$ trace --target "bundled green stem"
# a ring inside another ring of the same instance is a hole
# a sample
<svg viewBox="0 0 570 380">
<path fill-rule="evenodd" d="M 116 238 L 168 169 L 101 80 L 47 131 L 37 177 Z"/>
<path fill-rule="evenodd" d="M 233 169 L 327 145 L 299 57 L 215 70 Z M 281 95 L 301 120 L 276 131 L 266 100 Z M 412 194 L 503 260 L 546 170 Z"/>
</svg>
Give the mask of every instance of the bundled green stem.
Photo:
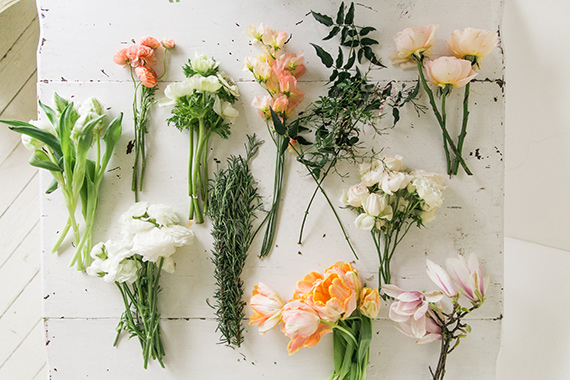
<svg viewBox="0 0 570 380">
<path fill-rule="evenodd" d="M 254 136 L 248 136 L 248 141 L 246 145 L 246 157 L 238 156 L 230 156 L 227 161 L 227 168 L 218 170 L 214 180 L 210 182 L 210 205 L 208 209 L 208 216 L 212 222 L 212 234 L 214 241 L 214 245 L 212 262 L 215 266 L 214 276 L 216 280 L 215 305 L 218 326 L 217 330 L 222 334 L 220 338 L 221 343 L 231 346 L 240 346 L 244 339 L 242 321 L 244 317 L 243 282 L 240 277 L 244 267 L 247 256 L 247 252 L 254 238 L 253 223 L 256 218 L 255 214 L 262 206 L 260 197 L 256 187 L 254 178 L 249 167 L 249 163 L 262 143 Z"/>
<path fill-rule="evenodd" d="M 164 368 L 164 364 L 162 359 L 165 355 L 164 347 L 162 342 L 160 324 L 160 314 L 158 310 L 158 294 L 161 289 L 159 284 L 164 258 L 160 258 L 158 264 L 149 261 L 144 262 L 141 256 L 136 256 L 137 270 L 137 278 L 133 284 L 115 282 L 121 293 L 125 308 L 125 310 L 117 327 L 117 335 L 113 345 L 116 346 L 123 330 L 129 333 L 129 338 L 137 337 L 141 346 L 143 355 L 143 365 L 146 370 L 148 363 L 151 358 L 158 361 L 160 365 Z"/>
<path fill-rule="evenodd" d="M 364 380 L 366 377 L 366 368 L 369 362 L 369 350 L 372 337 L 372 320 L 356 311 L 353 315 L 345 320 L 339 320 L 333 329 L 334 361 L 334 370 L 328 380 Z"/>
</svg>

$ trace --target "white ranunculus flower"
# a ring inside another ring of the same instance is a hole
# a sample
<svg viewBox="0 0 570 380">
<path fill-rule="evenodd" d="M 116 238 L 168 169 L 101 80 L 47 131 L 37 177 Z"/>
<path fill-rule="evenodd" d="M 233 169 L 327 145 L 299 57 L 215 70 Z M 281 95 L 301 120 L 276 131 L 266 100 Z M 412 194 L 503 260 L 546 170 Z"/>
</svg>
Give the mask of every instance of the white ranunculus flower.
<svg viewBox="0 0 570 380">
<path fill-rule="evenodd" d="M 362 207 L 362 203 L 365 201 L 368 196 L 369 192 L 368 188 L 362 184 L 357 184 L 352 186 L 348 189 L 347 196 L 347 203 L 352 206 L 357 208 Z"/>
<path fill-rule="evenodd" d="M 165 227 L 161 228 L 162 232 L 163 232 L 171 236 L 174 242 L 174 247 L 178 248 L 192 243 L 194 238 L 194 233 L 188 228 L 184 227 L 180 225 L 171 225 L 173 226 Z"/>
<path fill-rule="evenodd" d="M 200 73 L 205 74 L 210 70 L 217 67 L 218 63 L 214 59 L 213 57 L 210 57 L 204 54 L 195 53 L 195 57 L 191 59 L 191 63 L 192 69 Z"/>
<path fill-rule="evenodd" d="M 360 229 L 366 231 L 371 231 L 375 224 L 375 218 L 365 213 L 361 213 L 355 220 L 355 226 Z"/>
<path fill-rule="evenodd" d="M 158 228 L 154 228 L 150 230 L 138 233 L 133 238 L 133 244 L 132 251 L 142 256 L 144 261 L 156 262 L 159 257 L 169 257 L 174 253 L 176 249 L 174 245 L 175 241 L 172 236 Z"/>
<path fill-rule="evenodd" d="M 368 171 L 368 172 L 361 176 L 361 183 L 366 186 L 369 187 L 373 186 L 380 183 L 384 177 L 386 175 L 385 174 L 380 168 L 376 168 L 376 169 Z"/>
<path fill-rule="evenodd" d="M 406 188 L 411 179 L 406 173 L 402 172 L 388 172 L 382 179 L 381 187 L 384 192 L 388 194 L 392 194 L 396 192 L 401 189 Z"/>
<path fill-rule="evenodd" d="M 136 269 L 136 265 L 133 260 L 128 259 L 134 254 L 130 249 L 130 243 L 124 240 L 116 241 L 110 240 L 104 243 L 99 243 L 92 248 L 91 257 L 94 259 L 91 265 L 86 270 L 87 274 L 94 276 L 101 277 L 107 282 L 134 282 L 137 276 Z"/>
<path fill-rule="evenodd" d="M 138 233 L 150 230 L 156 226 L 151 223 L 144 220 L 138 219 L 142 217 L 146 214 L 148 214 L 148 210 L 149 206 L 147 202 L 138 202 L 134 204 L 118 218 L 122 229 L 122 233 L 124 238 L 130 240 Z"/>
<path fill-rule="evenodd" d="M 180 221 L 174 210 L 170 207 L 162 204 L 158 204 L 156 205 L 150 205 L 147 210 L 147 214 L 149 215 L 149 218 L 153 219 L 161 226 L 169 226 L 174 224 L 178 224 Z"/>
<path fill-rule="evenodd" d="M 228 122 L 233 123 L 238 116 L 239 116 L 239 112 L 234 108 L 230 102 L 225 101 L 221 101 L 217 95 L 214 104 L 213 109 L 216 113 L 228 121 Z"/>
<path fill-rule="evenodd" d="M 424 200 L 425 204 L 424 211 L 429 211 L 442 205 L 443 201 L 443 191 L 448 187 L 444 185 L 445 180 L 441 175 L 434 173 L 422 171 L 414 171 L 412 174 L 412 178 L 408 191 L 416 191 L 419 197 Z"/>
<path fill-rule="evenodd" d="M 175 263 L 172 257 L 173 256 L 168 257 L 163 259 L 163 263 L 162 270 L 166 272 L 171 274 L 174 273 L 175 269 Z"/>
</svg>

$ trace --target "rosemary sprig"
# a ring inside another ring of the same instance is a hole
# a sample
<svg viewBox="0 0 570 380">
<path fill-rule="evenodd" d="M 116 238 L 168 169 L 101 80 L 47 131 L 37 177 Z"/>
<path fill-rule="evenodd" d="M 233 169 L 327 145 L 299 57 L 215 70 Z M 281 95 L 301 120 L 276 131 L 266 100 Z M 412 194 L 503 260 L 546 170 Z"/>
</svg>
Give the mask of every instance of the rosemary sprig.
<svg viewBox="0 0 570 380">
<path fill-rule="evenodd" d="M 215 306 L 218 323 L 217 330 L 221 332 L 220 342 L 227 345 L 239 347 L 243 341 L 243 332 L 242 321 L 244 317 L 243 282 L 240 278 L 247 256 L 247 251 L 253 240 L 255 233 L 252 227 L 256 217 L 255 213 L 262 207 L 261 199 L 258 193 L 253 176 L 249 167 L 249 162 L 256 153 L 263 141 L 258 140 L 255 135 L 247 137 L 246 152 L 246 157 L 238 156 L 230 156 L 227 160 L 227 168 L 218 170 L 213 181 L 209 183 L 210 201 L 207 213 L 212 223 L 212 234 L 214 241 L 213 257 L 212 261 L 215 266 L 214 276 L 216 281 L 217 289 L 214 296 L 216 300 Z"/>
</svg>

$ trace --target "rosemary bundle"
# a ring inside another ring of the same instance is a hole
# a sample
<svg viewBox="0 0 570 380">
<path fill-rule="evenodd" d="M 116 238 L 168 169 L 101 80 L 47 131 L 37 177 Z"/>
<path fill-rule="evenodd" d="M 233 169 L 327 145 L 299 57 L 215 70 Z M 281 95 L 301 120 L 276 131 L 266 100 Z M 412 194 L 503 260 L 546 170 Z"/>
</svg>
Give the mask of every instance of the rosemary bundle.
<svg viewBox="0 0 570 380">
<path fill-rule="evenodd" d="M 246 147 L 246 157 L 238 156 L 230 156 L 227 160 L 227 168 L 218 170 L 213 181 L 209 183 L 210 191 L 209 207 L 207 213 L 212 223 L 212 235 L 214 239 L 214 245 L 212 262 L 215 266 L 214 276 L 216 280 L 215 306 L 218 323 L 217 330 L 221 332 L 220 342 L 230 346 L 240 346 L 243 341 L 243 328 L 241 322 L 244 317 L 243 282 L 240 278 L 247 256 L 248 249 L 252 242 L 256 232 L 252 227 L 256 211 L 262 207 L 261 200 L 256 187 L 255 182 L 248 164 L 262 143 L 254 136 L 248 136 Z"/>
</svg>

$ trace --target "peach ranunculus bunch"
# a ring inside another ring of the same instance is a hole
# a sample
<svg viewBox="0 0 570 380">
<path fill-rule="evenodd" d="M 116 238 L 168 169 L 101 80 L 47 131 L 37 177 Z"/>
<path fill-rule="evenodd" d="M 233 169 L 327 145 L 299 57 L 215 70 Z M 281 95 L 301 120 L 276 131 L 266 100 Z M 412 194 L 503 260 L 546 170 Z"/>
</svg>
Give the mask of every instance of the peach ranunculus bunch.
<svg viewBox="0 0 570 380">
<path fill-rule="evenodd" d="M 338 262 L 322 273 L 311 272 L 298 282 L 292 298 L 286 304 L 275 291 L 261 283 L 255 286 L 250 302 L 254 314 L 250 318 L 250 325 L 258 325 L 260 333 L 264 333 L 281 323 L 281 331 L 291 339 L 287 347 L 290 355 L 301 349 L 315 346 L 323 336 L 331 332 L 334 334 L 335 365 L 336 369 L 331 378 L 338 379 L 364 379 L 368 360 L 369 347 L 372 336 L 372 321 L 378 314 L 381 305 L 378 289 L 363 286 L 359 273 L 350 263 Z"/>
<path fill-rule="evenodd" d="M 398 245 L 410 230 L 413 225 L 420 227 L 434 219 L 436 210 L 443 205 L 443 193 L 446 188 L 444 177 L 438 174 L 421 170 L 411 170 L 406 168 L 403 163 L 403 159 L 400 155 L 390 156 L 386 155 L 361 164 L 359 169 L 360 183 L 351 186 L 343 191 L 340 201 L 343 207 L 354 210 L 358 215 L 354 222 L 358 229 L 371 232 L 379 258 L 379 267 L 378 282 L 380 286 L 391 283 L 391 267 L 390 263 Z"/>
<path fill-rule="evenodd" d="M 437 25 L 427 25 L 407 28 L 397 34 L 395 38 L 396 51 L 392 53 L 390 57 L 393 63 L 404 68 L 416 66 L 419 72 L 421 83 L 429 98 L 431 106 L 442 131 L 448 175 L 457 175 L 460 164 L 468 175 L 473 175 L 462 156 L 462 152 L 465 138 L 469 112 L 468 107 L 469 101 L 470 83 L 477 74 L 476 70 L 480 68 L 481 60 L 492 52 L 496 47 L 498 40 L 497 34 L 485 30 L 466 28 L 463 32 L 455 29 L 447 43 L 453 56 L 443 56 L 432 60 L 428 58 L 432 53 L 432 49 L 435 44 Z M 446 101 L 453 88 L 459 88 L 465 86 L 465 91 L 463 103 L 463 119 L 460 133 L 456 144 L 450 135 L 446 117 Z M 434 85 L 441 95 L 441 105 L 438 109 L 433 92 L 428 85 L 428 81 Z"/>
<path fill-rule="evenodd" d="M 261 45 L 262 53 L 254 57 L 247 57 L 245 61 L 244 70 L 250 71 L 255 79 L 268 94 L 263 97 L 255 97 L 252 104 L 266 123 L 269 132 L 277 148 L 275 168 L 273 200 L 268 214 L 263 222 L 267 223 L 261 248 L 260 257 L 264 257 L 269 254 L 274 244 L 282 187 L 285 156 L 288 147 L 296 151 L 298 146 L 294 143 L 290 144 L 290 136 L 297 135 L 288 129 L 287 120 L 294 114 L 295 108 L 304 100 L 304 95 L 297 87 L 297 80 L 305 73 L 306 69 L 303 63 L 303 53 L 298 54 L 292 53 L 286 54 L 284 48 L 290 36 L 284 31 L 276 31 L 261 23 L 258 27 L 251 25 L 247 27 L 246 34 L 251 37 L 253 45 Z"/>
<path fill-rule="evenodd" d="M 147 36 L 141 38 L 139 43 L 119 50 L 113 57 L 113 61 L 117 64 L 129 68 L 134 87 L 134 91 L 133 114 L 135 135 L 134 142 L 134 152 L 135 150 L 131 190 L 135 193 L 135 202 L 138 201 L 138 194 L 143 188 L 144 173 L 146 166 L 146 150 L 145 135 L 148 131 L 149 110 L 154 102 L 154 95 L 156 91 L 158 82 L 166 73 L 166 62 L 167 52 L 175 46 L 175 41 L 168 39 L 164 39 L 160 42 L 154 37 Z M 158 60 L 156 52 L 161 46 L 165 49 L 163 56 L 163 73 L 159 78 L 154 68 Z M 134 80 L 136 75 L 138 81 Z"/>
<path fill-rule="evenodd" d="M 456 258 L 447 258 L 447 271 L 430 260 L 426 260 L 426 271 L 429 278 L 437 285 L 440 290 L 428 293 L 416 291 L 405 291 L 392 284 L 383 285 L 384 292 L 394 299 L 390 307 L 389 317 L 397 323 L 397 327 L 403 334 L 416 339 L 416 343 L 428 343 L 442 339 L 440 355 L 437 368 L 433 371 L 430 366 L 430 372 L 433 380 L 442 380 L 444 376 L 447 357 L 457 346 L 462 338 L 466 337 L 471 331 L 471 327 L 463 321 L 466 316 L 483 305 L 488 279 L 484 276 L 482 267 L 476 255 L 472 253 L 467 259 L 460 255 Z M 462 295 L 470 302 L 470 306 L 463 306 L 460 302 Z M 446 298 L 451 301 L 451 311 L 447 311 L 444 302 Z"/>
</svg>

